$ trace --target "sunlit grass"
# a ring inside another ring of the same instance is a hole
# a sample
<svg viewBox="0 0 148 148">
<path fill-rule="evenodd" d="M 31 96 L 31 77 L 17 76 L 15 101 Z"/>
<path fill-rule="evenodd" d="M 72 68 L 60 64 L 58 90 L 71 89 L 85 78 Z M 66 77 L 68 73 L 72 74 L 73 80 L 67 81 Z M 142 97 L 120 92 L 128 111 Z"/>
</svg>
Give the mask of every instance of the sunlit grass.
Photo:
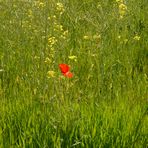
<svg viewBox="0 0 148 148">
<path fill-rule="evenodd" d="M 83 0 L 84 1 L 65 0 L 57 1 L 53 0 L 41 1 L 18 0 L 12 1 L 10 0 L 0 1 L 0 147 L 64 147 L 62 148 L 71 147 L 131 147 L 144 148 L 148 147 L 148 129 L 147 125 L 148 121 L 148 86 L 147 79 L 148 71 L 148 47 L 147 36 L 148 32 L 147 28 L 148 24 L 147 15 L 147 0 L 136 1 L 120 0 L 105 1 Z M 62 75 L 58 66 L 61 62 L 70 65 L 70 70 L 73 74 L 73 78 L 67 78 Z"/>
</svg>

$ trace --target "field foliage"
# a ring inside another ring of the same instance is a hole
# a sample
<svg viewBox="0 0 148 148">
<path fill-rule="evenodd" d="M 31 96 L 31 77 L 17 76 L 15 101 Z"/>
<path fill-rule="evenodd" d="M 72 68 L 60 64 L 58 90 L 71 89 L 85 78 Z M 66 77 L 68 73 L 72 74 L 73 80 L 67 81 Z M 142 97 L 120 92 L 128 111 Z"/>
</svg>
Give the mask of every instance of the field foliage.
<svg viewBox="0 0 148 148">
<path fill-rule="evenodd" d="M 144 148 L 148 147 L 148 66 L 148 9 L 147 0 L 59 0 L 0 0 L 0 148 L 7 148 L 12 147 L 27 148 L 68 148 L 72 147 L 79 148 L 121 148 Z M 70 65 L 70 70 L 73 74 L 72 78 L 64 77 L 60 71 L 58 65 L 64 63 Z"/>
</svg>

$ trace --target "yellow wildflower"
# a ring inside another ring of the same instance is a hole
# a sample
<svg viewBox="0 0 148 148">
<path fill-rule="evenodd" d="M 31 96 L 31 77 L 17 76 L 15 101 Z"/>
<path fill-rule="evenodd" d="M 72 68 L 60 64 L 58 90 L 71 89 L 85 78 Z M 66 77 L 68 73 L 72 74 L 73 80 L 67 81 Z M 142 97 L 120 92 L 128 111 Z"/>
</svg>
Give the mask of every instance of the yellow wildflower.
<svg viewBox="0 0 148 148">
<path fill-rule="evenodd" d="M 51 20 L 51 17 L 46 18 L 49 20 Z"/>
<path fill-rule="evenodd" d="M 121 3 L 119 6 L 119 10 L 121 11 L 125 10 L 123 11 L 127 10 L 127 6 L 125 4 Z"/>
<path fill-rule="evenodd" d="M 49 45 L 54 45 L 57 41 L 58 40 L 54 37 L 50 37 L 48 40 Z"/>
<path fill-rule="evenodd" d="M 63 39 L 67 39 L 66 38 L 68 34 L 68 30 L 64 31 L 60 37 Z"/>
<path fill-rule="evenodd" d="M 119 9 L 120 19 L 122 19 L 125 14 L 127 10 L 127 6 L 123 3 L 120 3 L 119 5 Z"/>
<path fill-rule="evenodd" d="M 121 36 L 119 34 L 118 39 L 121 39 Z"/>
<path fill-rule="evenodd" d="M 40 2 L 39 5 L 39 7 L 43 8 L 45 5 L 43 2 Z"/>
<path fill-rule="evenodd" d="M 82 37 L 84 38 L 82 39 L 89 40 L 90 38 L 90 37 L 86 35 Z"/>
<path fill-rule="evenodd" d="M 55 76 L 55 72 L 53 71 L 48 71 L 47 73 L 47 77 L 50 78 L 56 77 Z"/>
<path fill-rule="evenodd" d="M 51 59 L 50 59 L 47 57 L 44 62 L 49 64 L 50 63 L 52 62 Z"/>
<path fill-rule="evenodd" d="M 68 35 L 68 30 L 67 30 L 63 32 L 63 35 L 66 36 Z"/>
<path fill-rule="evenodd" d="M 55 23 L 54 31 L 63 31 L 63 26 L 61 25 L 59 25 Z"/>
<path fill-rule="evenodd" d="M 77 59 L 77 56 L 71 55 L 73 56 L 68 56 L 69 59 L 75 61 L 76 63 Z"/>
<path fill-rule="evenodd" d="M 55 19 L 57 18 L 56 15 L 53 15 L 52 18 Z"/>
<path fill-rule="evenodd" d="M 40 59 L 40 57 L 38 56 L 34 56 L 34 59 Z"/>
<path fill-rule="evenodd" d="M 65 10 L 64 7 L 62 3 L 58 3 L 55 5 L 57 5 L 56 9 L 58 10 L 56 11 L 59 11 L 61 15 Z"/>
<path fill-rule="evenodd" d="M 139 41 L 140 40 L 140 36 L 136 35 L 133 39 Z"/>
</svg>

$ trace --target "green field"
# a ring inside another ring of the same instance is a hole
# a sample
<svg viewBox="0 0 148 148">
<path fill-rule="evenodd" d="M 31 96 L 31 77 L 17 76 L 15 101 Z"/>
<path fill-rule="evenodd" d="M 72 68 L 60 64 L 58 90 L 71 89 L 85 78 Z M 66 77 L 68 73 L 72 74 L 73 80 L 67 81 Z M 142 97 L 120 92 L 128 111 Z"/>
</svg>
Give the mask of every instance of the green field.
<svg viewBox="0 0 148 148">
<path fill-rule="evenodd" d="M 148 7 L 147 0 L 53 0 L 0 0 L 0 148 L 101 148 L 148 148 Z M 62 63 L 70 64 L 70 70 L 73 74 L 72 78 L 65 77 L 60 70 L 58 65 Z"/>
</svg>

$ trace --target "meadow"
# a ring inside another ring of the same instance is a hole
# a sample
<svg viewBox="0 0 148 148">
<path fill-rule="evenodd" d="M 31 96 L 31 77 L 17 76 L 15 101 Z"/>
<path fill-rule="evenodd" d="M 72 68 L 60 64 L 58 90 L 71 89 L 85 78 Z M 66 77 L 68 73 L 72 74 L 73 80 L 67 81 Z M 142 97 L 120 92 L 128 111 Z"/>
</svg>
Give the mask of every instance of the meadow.
<svg viewBox="0 0 148 148">
<path fill-rule="evenodd" d="M 0 148 L 104 148 L 148 148 L 148 18 L 148 9 L 147 0 L 49 0 L 0 0 Z M 64 62 L 70 66 L 70 70 L 73 74 L 72 78 L 65 77 L 60 70 L 58 65 Z"/>
</svg>

